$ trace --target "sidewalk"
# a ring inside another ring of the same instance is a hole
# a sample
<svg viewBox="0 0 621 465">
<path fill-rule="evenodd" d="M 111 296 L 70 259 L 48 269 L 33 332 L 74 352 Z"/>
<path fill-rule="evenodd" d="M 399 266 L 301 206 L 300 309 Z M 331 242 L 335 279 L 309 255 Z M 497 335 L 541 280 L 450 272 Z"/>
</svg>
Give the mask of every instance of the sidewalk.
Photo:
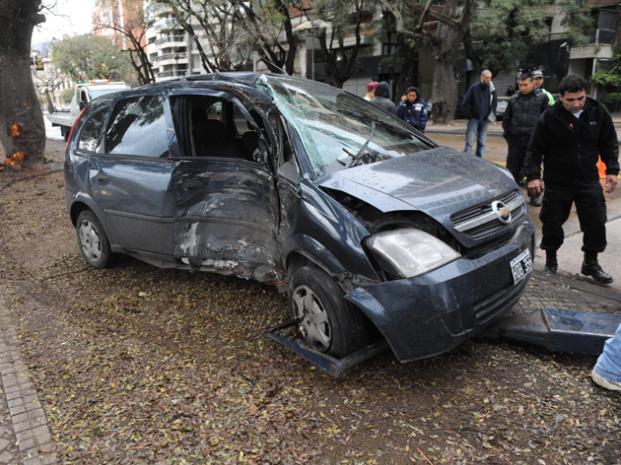
<svg viewBox="0 0 621 465">
<path fill-rule="evenodd" d="M 427 124 L 425 132 L 428 134 L 452 134 L 465 135 L 467 123 L 468 119 L 456 119 L 446 124 L 435 123 L 430 120 Z M 502 127 L 502 121 L 498 121 L 494 124 L 488 125 L 488 135 L 495 137 L 502 137 L 503 130 Z M 613 113 L 612 117 L 614 125 L 617 131 L 617 136 L 620 142 L 621 140 L 621 113 Z"/>
<path fill-rule="evenodd" d="M 56 461 L 55 447 L 52 441 L 45 414 L 42 408 L 38 394 L 28 372 L 28 368 L 19 351 L 18 340 L 2 297 L 0 297 L 0 465 L 54 465 Z"/>
</svg>

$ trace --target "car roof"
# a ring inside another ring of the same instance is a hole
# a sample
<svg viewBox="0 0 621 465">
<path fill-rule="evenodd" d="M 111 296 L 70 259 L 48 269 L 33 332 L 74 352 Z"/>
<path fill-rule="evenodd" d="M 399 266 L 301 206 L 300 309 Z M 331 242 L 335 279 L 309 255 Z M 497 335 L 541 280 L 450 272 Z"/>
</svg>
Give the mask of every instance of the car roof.
<svg viewBox="0 0 621 465">
<path fill-rule="evenodd" d="M 282 77 L 304 80 L 304 78 L 288 76 L 287 75 L 257 72 L 220 72 L 218 73 L 195 75 L 147 84 L 139 87 L 119 92 L 112 93 L 97 99 L 101 104 L 105 100 L 113 100 L 126 97 L 134 96 L 138 96 L 149 93 L 156 89 L 166 92 L 172 92 L 176 90 L 191 89 L 197 89 L 213 87 L 213 84 L 219 84 L 232 90 L 236 89 L 241 92 L 254 99 L 260 99 L 267 103 L 270 99 L 262 92 L 256 89 L 255 84 L 259 77 L 263 75 Z"/>
</svg>

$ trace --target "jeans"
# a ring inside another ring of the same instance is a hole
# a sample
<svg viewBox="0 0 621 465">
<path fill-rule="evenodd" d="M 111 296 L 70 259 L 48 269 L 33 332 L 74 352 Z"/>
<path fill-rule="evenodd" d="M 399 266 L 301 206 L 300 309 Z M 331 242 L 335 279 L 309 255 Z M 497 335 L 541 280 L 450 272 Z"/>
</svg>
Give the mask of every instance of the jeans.
<svg viewBox="0 0 621 465">
<path fill-rule="evenodd" d="M 473 118 L 468 120 L 466 135 L 466 143 L 464 151 L 467 154 L 471 154 L 474 143 L 475 131 L 477 134 L 476 156 L 482 159 L 485 144 L 489 121 L 486 119 Z"/>
<path fill-rule="evenodd" d="M 597 374 L 609 381 L 621 383 L 621 324 L 620 324 L 614 336 L 605 342 L 603 352 L 599 357 L 595 365 L 594 370 Z"/>
</svg>

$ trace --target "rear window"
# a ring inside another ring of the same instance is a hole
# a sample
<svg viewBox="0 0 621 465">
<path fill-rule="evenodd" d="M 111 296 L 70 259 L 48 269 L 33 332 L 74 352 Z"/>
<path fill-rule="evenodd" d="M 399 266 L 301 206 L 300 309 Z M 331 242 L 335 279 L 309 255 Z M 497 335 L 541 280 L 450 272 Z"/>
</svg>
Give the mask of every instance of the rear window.
<svg viewBox="0 0 621 465">
<path fill-rule="evenodd" d="M 105 122 L 105 118 L 107 114 L 107 109 L 105 108 L 99 110 L 88 116 L 86 121 L 82 127 L 78 140 L 78 149 L 82 151 L 95 153 L 100 152 L 103 133 L 103 129 Z"/>
<path fill-rule="evenodd" d="M 118 103 L 112 115 L 110 124 L 105 136 L 105 149 L 107 154 L 114 155 L 124 155 L 160 158 L 168 156 L 168 130 L 164 113 L 163 99 L 158 96 L 144 96 L 126 99 Z"/>
</svg>

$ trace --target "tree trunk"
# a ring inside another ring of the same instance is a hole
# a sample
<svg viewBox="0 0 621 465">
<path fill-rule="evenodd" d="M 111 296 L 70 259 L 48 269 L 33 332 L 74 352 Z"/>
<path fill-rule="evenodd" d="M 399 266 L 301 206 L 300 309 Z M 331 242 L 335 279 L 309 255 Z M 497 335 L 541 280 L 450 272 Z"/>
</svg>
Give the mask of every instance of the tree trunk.
<svg viewBox="0 0 621 465">
<path fill-rule="evenodd" d="M 22 163 L 33 164 L 43 159 L 45 147 L 45 130 L 42 112 L 35 91 L 32 78 L 30 62 L 31 39 L 34 26 L 45 19 L 38 12 L 41 0 L 0 0 L 0 141 L 4 150 L 6 159 L 1 160 L 6 164 L 18 168 Z"/>
<path fill-rule="evenodd" d="M 433 83 L 431 100 L 433 105 L 432 114 L 433 121 L 439 123 L 445 123 L 453 118 L 455 113 L 457 100 L 457 86 L 453 69 L 454 57 L 452 54 L 449 56 L 440 56 L 441 59 L 436 59 L 433 74 Z"/>
<path fill-rule="evenodd" d="M 432 100 L 433 105 L 432 116 L 434 122 L 443 123 L 453 119 L 457 104 L 457 84 L 455 78 L 454 65 L 458 49 L 463 42 L 465 34 L 469 27 L 471 8 L 470 2 L 466 2 L 461 13 L 461 22 L 459 26 L 440 21 L 432 38 L 432 47 L 435 64 L 433 75 Z M 458 0 L 451 0 L 446 3 L 443 13 L 449 17 L 454 17 L 458 7 Z"/>
</svg>

